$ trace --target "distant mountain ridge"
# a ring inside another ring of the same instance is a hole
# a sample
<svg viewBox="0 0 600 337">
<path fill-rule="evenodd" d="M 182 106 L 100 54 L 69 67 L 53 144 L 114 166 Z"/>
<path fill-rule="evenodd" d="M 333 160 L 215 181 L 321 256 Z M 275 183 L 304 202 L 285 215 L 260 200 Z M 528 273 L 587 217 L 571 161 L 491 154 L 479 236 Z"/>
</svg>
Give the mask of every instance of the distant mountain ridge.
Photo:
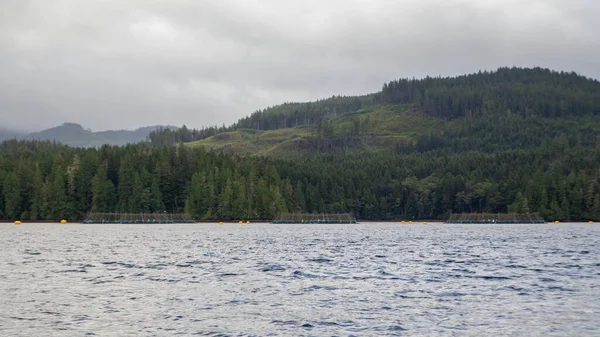
<svg viewBox="0 0 600 337">
<path fill-rule="evenodd" d="M 37 132 L 26 134 L 17 134 L 4 139 L 15 138 L 22 140 L 31 140 L 54 141 L 74 147 L 99 147 L 103 145 L 125 145 L 129 143 L 137 143 L 146 140 L 150 132 L 162 129 L 177 129 L 173 126 L 152 126 L 142 127 L 135 130 L 111 130 L 95 132 L 88 129 L 84 129 L 81 125 L 74 123 L 63 123 L 65 124 Z"/>
</svg>

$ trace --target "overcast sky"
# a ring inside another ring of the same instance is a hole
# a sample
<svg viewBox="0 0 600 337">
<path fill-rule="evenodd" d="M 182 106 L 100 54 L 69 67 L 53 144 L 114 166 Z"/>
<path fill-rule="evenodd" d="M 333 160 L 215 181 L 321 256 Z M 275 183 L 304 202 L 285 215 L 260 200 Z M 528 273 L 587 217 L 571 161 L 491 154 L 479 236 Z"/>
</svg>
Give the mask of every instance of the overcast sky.
<svg viewBox="0 0 600 337">
<path fill-rule="evenodd" d="M 400 77 L 447 76 L 506 66 L 539 66 L 576 72 L 600 79 L 600 0 L 213 0 L 0 0 L 0 127 L 37 130 L 67 122 L 75 122 L 93 130 L 118 129 L 160 124 L 197 127 L 224 123 L 228 125 L 258 109 L 284 102 L 313 100 L 338 95 L 363 94 L 378 91 L 384 82 Z"/>
</svg>

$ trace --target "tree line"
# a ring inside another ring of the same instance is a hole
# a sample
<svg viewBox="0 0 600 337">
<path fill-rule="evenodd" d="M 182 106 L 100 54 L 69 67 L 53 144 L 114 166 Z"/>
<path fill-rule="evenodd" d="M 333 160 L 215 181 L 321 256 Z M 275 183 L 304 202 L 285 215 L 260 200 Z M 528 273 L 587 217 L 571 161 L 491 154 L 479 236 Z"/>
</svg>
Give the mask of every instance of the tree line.
<svg viewBox="0 0 600 337">
<path fill-rule="evenodd" d="M 479 116 L 487 114 L 506 114 L 517 113 L 526 116 L 536 115 L 544 117 L 558 117 L 570 115 L 595 115 L 600 113 L 600 82 L 584 77 L 572 72 L 558 72 L 540 68 L 500 68 L 494 72 L 481 71 L 475 74 L 448 78 L 403 79 L 392 81 L 384 85 L 382 90 L 378 95 L 379 102 L 385 104 L 393 104 L 412 103 L 427 112 L 436 116 L 449 119 L 465 116 Z"/>
<path fill-rule="evenodd" d="M 369 151 L 339 150 L 319 153 L 300 161 L 236 156 L 183 146 L 173 147 L 152 147 L 147 144 L 130 145 L 123 147 L 107 146 L 97 149 L 72 148 L 49 142 L 26 142 L 8 141 L 0 144 L 0 219 L 42 220 L 81 219 L 89 212 L 158 212 L 187 213 L 198 219 L 224 220 L 235 219 L 272 219 L 278 212 L 353 212 L 358 218 L 375 220 L 394 219 L 443 219 L 451 213 L 470 212 L 539 212 L 547 219 L 600 220 L 600 152 L 596 149 L 558 139 L 534 149 L 518 149 L 495 152 L 475 151 L 452 152 L 440 150 L 406 153 L 393 149 L 375 152 Z"/>
</svg>

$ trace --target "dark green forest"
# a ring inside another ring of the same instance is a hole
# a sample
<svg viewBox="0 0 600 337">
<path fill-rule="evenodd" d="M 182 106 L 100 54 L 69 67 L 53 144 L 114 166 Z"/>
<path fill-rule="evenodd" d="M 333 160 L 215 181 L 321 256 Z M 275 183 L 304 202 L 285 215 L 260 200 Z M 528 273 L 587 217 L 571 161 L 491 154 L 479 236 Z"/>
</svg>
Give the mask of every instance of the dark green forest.
<svg viewBox="0 0 600 337">
<path fill-rule="evenodd" d="M 5 220 L 80 219 L 90 212 L 186 212 L 197 219 L 218 220 L 243 219 L 270 219 L 279 212 L 351 212 L 361 219 L 443 219 L 451 213 L 470 212 L 538 212 L 548 220 L 600 220 L 600 83 L 573 73 L 556 72 L 545 69 L 502 68 L 495 71 L 450 78 L 402 79 L 385 84 L 380 92 L 360 97 L 335 97 L 310 103 L 288 103 L 258 111 L 232 125 L 200 129 L 159 130 L 150 134 L 148 142 L 120 147 L 114 146 L 87 149 L 70 147 L 50 142 L 7 141 L 0 144 L 0 218 Z M 290 128 L 309 129 L 302 150 L 289 157 L 241 155 L 178 144 L 211 137 L 234 130 L 276 130 Z M 387 111 L 386 119 L 401 111 L 414 111 L 413 121 L 424 124 L 418 132 L 395 142 L 379 140 L 390 139 L 373 120 L 382 111 Z"/>
</svg>

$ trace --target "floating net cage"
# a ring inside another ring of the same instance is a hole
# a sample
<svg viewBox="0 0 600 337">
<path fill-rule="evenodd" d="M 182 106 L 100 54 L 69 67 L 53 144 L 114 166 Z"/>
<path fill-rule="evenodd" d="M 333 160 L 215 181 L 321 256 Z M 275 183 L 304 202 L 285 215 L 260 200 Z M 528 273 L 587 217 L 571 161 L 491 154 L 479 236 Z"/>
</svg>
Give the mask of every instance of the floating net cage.
<svg viewBox="0 0 600 337">
<path fill-rule="evenodd" d="M 352 214 L 348 213 L 284 213 L 280 213 L 273 219 L 273 223 L 279 224 L 280 223 L 357 223 L 356 218 Z"/>
<path fill-rule="evenodd" d="M 148 223 L 148 224 L 155 223 L 195 223 L 195 220 L 186 214 L 155 213 L 89 213 L 83 223 L 120 223 L 125 224 Z"/>
<path fill-rule="evenodd" d="M 449 223 L 545 223 L 545 220 L 537 213 L 463 213 L 459 214 L 451 214 L 449 218 L 444 222 Z"/>
</svg>

